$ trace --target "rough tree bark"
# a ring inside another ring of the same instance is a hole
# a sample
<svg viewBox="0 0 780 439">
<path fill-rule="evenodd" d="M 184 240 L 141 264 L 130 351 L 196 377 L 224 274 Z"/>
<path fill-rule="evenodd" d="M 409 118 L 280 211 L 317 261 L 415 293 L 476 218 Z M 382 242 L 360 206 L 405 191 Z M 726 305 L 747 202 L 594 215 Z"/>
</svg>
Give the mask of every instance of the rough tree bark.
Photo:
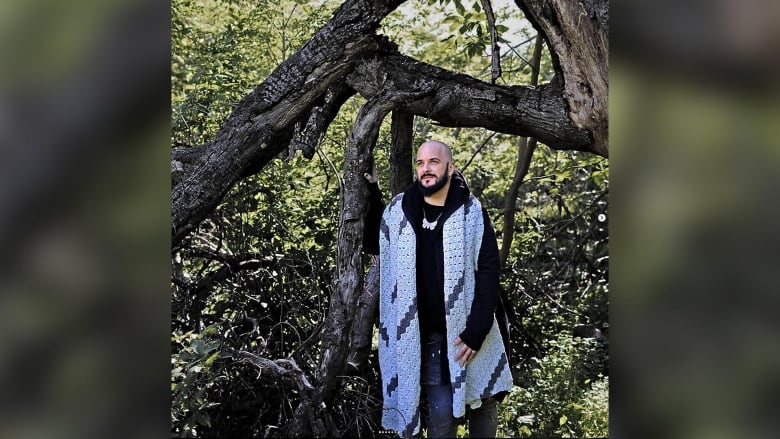
<svg viewBox="0 0 780 439">
<path fill-rule="evenodd" d="M 534 137 L 554 149 L 591 151 L 592 139 L 586 130 L 576 127 L 567 114 L 567 102 L 562 98 L 563 85 L 558 79 L 538 87 L 495 85 L 418 61 L 395 52 L 363 61 L 346 78 L 348 83 L 363 96 L 373 96 L 380 90 L 391 90 L 396 93 L 410 92 L 425 84 L 436 91 L 423 98 L 410 102 L 402 107 L 407 112 L 434 120 L 443 126 L 460 127 L 482 127 L 496 132 Z"/>
<path fill-rule="evenodd" d="M 608 0 L 514 0 L 534 26 L 544 37 L 552 56 L 556 72 L 562 74 L 564 87 L 563 95 L 568 105 L 568 114 L 575 125 L 588 131 L 593 139 L 592 151 L 606 157 L 608 152 Z"/>
<path fill-rule="evenodd" d="M 351 344 L 351 349 L 346 363 L 357 373 L 368 357 L 371 349 L 374 323 L 378 312 L 379 296 L 379 260 L 378 256 L 372 256 L 371 263 L 364 279 L 362 293 L 359 298 L 354 321 L 350 332 Z"/>
<path fill-rule="evenodd" d="M 390 187 L 391 197 L 396 195 L 408 187 L 413 182 L 412 171 L 413 145 L 413 128 L 414 116 L 411 114 L 402 110 L 396 110 L 392 112 L 391 131 L 391 150 L 389 160 L 389 165 L 391 174 L 390 181 Z"/>
<path fill-rule="evenodd" d="M 490 0 L 481 0 L 482 8 L 486 15 L 487 23 L 491 38 L 491 47 L 490 51 L 491 59 L 491 83 L 495 84 L 496 80 L 501 76 L 502 72 L 500 62 L 500 48 L 498 44 L 498 35 L 495 23 L 495 18 Z"/>
<path fill-rule="evenodd" d="M 300 150 L 305 158 L 312 159 L 330 124 L 335 118 L 344 102 L 356 93 L 356 92 L 344 83 L 339 83 L 325 93 L 323 103 L 314 107 L 309 114 L 307 119 L 296 123 L 292 140 L 289 148 L 288 159 L 292 158 L 295 152 Z"/>
</svg>

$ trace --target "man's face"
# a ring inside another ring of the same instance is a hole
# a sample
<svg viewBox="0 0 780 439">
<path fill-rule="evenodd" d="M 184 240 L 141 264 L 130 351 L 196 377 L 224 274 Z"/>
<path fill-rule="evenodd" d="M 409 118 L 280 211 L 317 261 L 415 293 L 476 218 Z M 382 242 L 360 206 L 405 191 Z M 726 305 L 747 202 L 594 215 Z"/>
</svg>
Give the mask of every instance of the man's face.
<svg viewBox="0 0 780 439">
<path fill-rule="evenodd" d="M 419 149 L 416 161 L 416 170 L 418 182 L 425 196 L 434 194 L 443 188 L 447 183 L 453 167 L 451 164 L 451 159 L 447 154 L 445 149 L 435 144 L 425 144 Z"/>
</svg>

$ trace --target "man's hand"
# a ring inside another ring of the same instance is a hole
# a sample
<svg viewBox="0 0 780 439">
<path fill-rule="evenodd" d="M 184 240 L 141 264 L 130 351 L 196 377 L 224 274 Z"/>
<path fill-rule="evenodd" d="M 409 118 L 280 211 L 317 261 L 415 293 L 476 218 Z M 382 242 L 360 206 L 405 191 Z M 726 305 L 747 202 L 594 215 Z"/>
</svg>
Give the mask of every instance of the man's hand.
<svg viewBox="0 0 780 439">
<path fill-rule="evenodd" d="M 371 171 L 369 174 L 368 172 L 363 174 L 364 178 L 370 183 L 376 183 L 378 179 L 376 174 L 376 170 L 375 163 L 372 167 Z"/>
<path fill-rule="evenodd" d="M 459 362 L 461 366 L 463 366 L 470 362 L 477 354 L 477 351 L 470 348 L 459 338 L 461 337 L 456 337 L 454 344 L 456 347 L 461 346 L 455 356 L 455 360 Z"/>
</svg>

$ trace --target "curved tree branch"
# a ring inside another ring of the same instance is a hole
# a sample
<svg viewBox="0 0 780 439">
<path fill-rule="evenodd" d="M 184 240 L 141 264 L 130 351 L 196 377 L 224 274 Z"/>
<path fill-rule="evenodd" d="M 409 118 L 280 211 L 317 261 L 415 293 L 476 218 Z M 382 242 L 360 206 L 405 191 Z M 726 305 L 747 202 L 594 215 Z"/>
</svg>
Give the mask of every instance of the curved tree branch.
<svg viewBox="0 0 780 439">
<path fill-rule="evenodd" d="M 537 145 L 536 138 L 521 137 L 518 149 L 518 154 L 513 179 L 508 189 L 504 199 L 502 242 L 500 250 L 500 266 L 505 267 L 514 236 L 515 218 L 515 207 L 520 186 L 528 171 L 533 153 Z M 533 56 L 531 62 L 532 73 L 531 74 L 531 84 L 535 86 L 538 82 L 543 41 L 541 34 L 537 34 L 535 41 Z"/>
<path fill-rule="evenodd" d="M 498 36 L 495 24 L 495 18 L 490 0 L 481 0 L 482 7 L 485 12 L 488 23 L 488 27 L 491 38 L 491 83 L 495 84 L 496 80 L 500 77 L 502 73 L 500 61 L 500 49 L 498 45 Z"/>
<path fill-rule="evenodd" d="M 592 133 L 593 140 L 592 151 L 605 157 L 608 155 L 608 49 L 607 28 L 608 0 L 514 0 L 518 7 L 525 13 L 526 17 L 544 36 L 551 53 L 556 72 L 560 72 L 563 76 L 564 89 L 563 94 L 568 106 L 568 115 L 576 126 L 587 130 Z"/>
<path fill-rule="evenodd" d="M 377 49 L 378 39 L 373 36 L 382 19 L 402 4 L 404 0 L 348 0 L 337 9 L 329 22 L 312 37 L 303 47 L 277 67 L 266 80 L 239 102 L 222 125 L 214 140 L 198 148 L 203 151 L 193 155 L 192 167 L 184 168 L 181 176 L 175 178 L 172 190 L 171 235 L 174 246 L 202 220 L 223 198 L 232 185 L 249 172 L 259 170 L 285 148 L 291 137 L 294 124 L 308 115 L 311 109 L 326 91 L 341 80 L 352 67 L 353 62 Z"/>
<path fill-rule="evenodd" d="M 355 94 L 354 90 L 344 83 L 338 83 L 333 88 L 328 90 L 325 94 L 323 104 L 314 107 L 305 121 L 300 121 L 295 124 L 295 129 L 288 153 L 288 160 L 291 159 L 296 151 L 300 150 L 305 158 L 312 159 L 330 124 L 337 115 L 341 107 L 349 98 Z"/>
<path fill-rule="evenodd" d="M 557 80 L 539 87 L 527 86 L 506 86 L 490 84 L 466 75 L 455 73 L 396 53 L 363 61 L 347 77 L 347 82 L 363 96 L 369 98 L 384 89 L 389 93 L 401 93 L 408 92 L 425 84 L 435 90 L 424 98 L 413 101 L 402 107 L 405 111 L 434 120 L 443 126 L 482 127 L 499 133 L 535 137 L 553 149 L 595 152 L 592 139 L 587 131 L 574 125 L 567 113 L 567 103 L 563 98 L 561 85 Z"/>
</svg>

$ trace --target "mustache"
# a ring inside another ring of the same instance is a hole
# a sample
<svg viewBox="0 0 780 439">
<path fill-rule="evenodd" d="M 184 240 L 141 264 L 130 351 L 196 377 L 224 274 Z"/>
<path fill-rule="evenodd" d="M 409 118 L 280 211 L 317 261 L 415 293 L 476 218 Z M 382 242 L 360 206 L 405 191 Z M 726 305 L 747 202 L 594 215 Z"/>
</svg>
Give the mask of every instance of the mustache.
<svg viewBox="0 0 780 439">
<path fill-rule="evenodd" d="M 438 178 L 437 175 L 429 173 L 425 173 L 427 174 L 424 174 L 420 177 L 421 179 L 427 177 L 431 177 Z"/>
</svg>

